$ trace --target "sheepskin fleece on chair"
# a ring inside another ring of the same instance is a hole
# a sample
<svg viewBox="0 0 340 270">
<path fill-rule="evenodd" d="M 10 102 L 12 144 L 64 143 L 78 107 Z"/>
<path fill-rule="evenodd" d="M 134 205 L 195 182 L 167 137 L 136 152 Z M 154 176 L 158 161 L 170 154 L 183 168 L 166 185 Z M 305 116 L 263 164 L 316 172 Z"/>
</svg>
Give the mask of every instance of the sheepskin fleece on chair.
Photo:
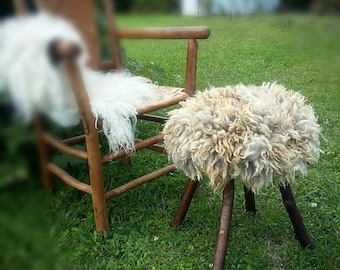
<svg viewBox="0 0 340 270">
<path fill-rule="evenodd" d="M 293 179 L 296 170 L 306 174 L 307 165 L 317 161 L 320 151 L 319 144 L 320 129 L 311 106 L 306 104 L 303 96 L 296 92 L 286 90 L 282 85 L 265 83 L 261 86 L 246 86 L 241 84 L 222 88 L 214 88 L 201 92 L 181 103 L 182 107 L 170 112 L 170 118 L 166 123 L 163 130 L 165 146 L 169 157 L 179 169 L 185 172 L 187 176 L 193 179 L 201 180 L 204 173 L 210 180 L 210 184 L 216 190 L 223 188 L 232 179 L 237 179 L 256 193 L 260 188 L 276 181 L 284 184 Z"/>
<path fill-rule="evenodd" d="M 156 99 L 158 95 L 165 95 L 156 91 L 157 86 L 153 84 L 148 79 L 131 75 L 126 72 L 120 73 L 109 72 L 104 74 L 89 69 L 86 65 L 88 54 L 85 43 L 79 33 L 69 22 L 45 12 L 12 18 L 0 22 L 0 90 L 8 90 L 12 101 L 17 109 L 18 116 L 27 122 L 31 120 L 34 113 L 38 112 L 46 114 L 58 123 L 64 126 L 78 125 L 80 118 L 75 98 L 67 79 L 63 73 L 61 67 L 52 65 L 47 53 L 50 42 L 56 39 L 62 39 L 74 42 L 82 47 L 82 53 L 77 60 L 91 104 L 91 108 L 96 120 L 103 119 L 103 129 L 108 141 L 111 152 L 116 153 L 123 147 L 128 153 L 134 150 L 134 127 L 136 119 L 136 108 L 141 107 L 151 100 Z"/>
</svg>

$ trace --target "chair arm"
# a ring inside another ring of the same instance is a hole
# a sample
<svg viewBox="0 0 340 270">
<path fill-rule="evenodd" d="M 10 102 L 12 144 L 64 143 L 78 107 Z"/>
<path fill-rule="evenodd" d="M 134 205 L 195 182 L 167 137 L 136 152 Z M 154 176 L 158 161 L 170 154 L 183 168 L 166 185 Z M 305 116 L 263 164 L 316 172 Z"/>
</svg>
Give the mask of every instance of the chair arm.
<svg viewBox="0 0 340 270">
<path fill-rule="evenodd" d="M 117 37 L 123 39 L 207 39 L 210 35 L 210 29 L 205 26 L 190 26 L 188 27 L 177 27 L 155 28 L 133 28 L 117 29 Z"/>
</svg>

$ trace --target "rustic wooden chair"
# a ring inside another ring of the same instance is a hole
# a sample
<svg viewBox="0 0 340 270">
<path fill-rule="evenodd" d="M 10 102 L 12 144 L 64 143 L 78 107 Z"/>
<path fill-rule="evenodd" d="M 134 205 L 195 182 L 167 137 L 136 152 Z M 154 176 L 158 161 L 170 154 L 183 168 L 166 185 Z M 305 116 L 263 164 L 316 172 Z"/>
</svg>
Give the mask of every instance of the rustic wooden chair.
<svg viewBox="0 0 340 270">
<path fill-rule="evenodd" d="M 54 47 L 54 54 L 65 62 L 65 68 L 75 95 L 82 118 L 82 125 L 84 129 L 84 135 L 60 140 L 49 133 L 45 126 L 41 117 L 36 117 L 35 123 L 38 140 L 38 148 L 41 161 L 43 184 L 46 190 L 55 190 L 54 176 L 56 176 L 72 187 L 89 194 L 92 196 L 96 228 L 100 232 L 109 230 L 108 216 L 106 206 L 106 200 L 110 199 L 137 186 L 152 180 L 160 176 L 175 170 L 175 165 L 170 165 L 130 181 L 109 191 L 105 191 L 102 169 L 102 165 L 111 161 L 126 157 L 129 158 L 124 150 L 113 156 L 109 154 L 101 156 L 99 146 L 99 138 L 102 133 L 95 128 L 95 120 L 90 108 L 89 99 L 85 90 L 82 78 L 75 62 L 79 50 L 73 44 L 65 43 L 57 43 Z M 98 33 L 96 26 L 93 0 L 36 0 L 36 5 L 52 13 L 63 17 L 74 23 L 83 36 L 87 43 L 91 57 L 89 64 L 92 68 L 101 70 L 110 69 L 122 70 L 122 63 L 119 43 L 121 39 L 184 39 L 188 40 L 186 64 L 186 82 L 185 87 L 181 89 L 181 94 L 169 99 L 156 101 L 138 110 L 138 118 L 148 121 L 164 123 L 165 118 L 147 114 L 153 111 L 173 105 L 195 93 L 196 84 L 196 74 L 197 52 L 198 48 L 197 39 L 207 39 L 211 33 L 207 27 L 194 27 L 121 29 L 116 28 L 113 18 L 112 5 L 111 0 L 103 0 L 102 4 L 105 9 L 105 14 L 110 42 L 112 58 L 108 61 L 102 62 L 100 55 Z M 55 150 L 83 159 L 88 163 L 90 184 L 86 184 L 77 180 L 52 161 L 52 155 Z M 164 138 L 161 134 L 142 140 L 135 140 L 135 151 L 146 148 L 163 153 L 165 148 L 158 144 Z M 18 14 L 25 12 L 24 2 L 19 0 L 13 0 Z M 86 150 L 75 149 L 74 145 L 85 142 Z"/>
</svg>

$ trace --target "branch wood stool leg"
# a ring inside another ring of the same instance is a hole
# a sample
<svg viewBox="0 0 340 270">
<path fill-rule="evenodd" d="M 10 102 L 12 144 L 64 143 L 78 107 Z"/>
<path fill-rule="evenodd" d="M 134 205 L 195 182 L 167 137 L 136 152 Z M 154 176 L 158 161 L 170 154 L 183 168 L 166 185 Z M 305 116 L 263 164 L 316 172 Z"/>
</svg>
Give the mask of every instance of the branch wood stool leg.
<svg viewBox="0 0 340 270">
<path fill-rule="evenodd" d="M 289 184 L 287 184 L 284 186 L 280 184 L 279 186 L 282 197 L 283 203 L 288 213 L 296 235 L 302 247 L 307 247 L 311 249 L 314 249 L 315 247 L 313 243 L 310 239 L 305 228 L 302 217 L 296 205 L 295 200 L 292 193 L 291 188 Z"/>
<path fill-rule="evenodd" d="M 231 224 L 232 212 L 234 196 L 234 180 L 231 180 L 226 186 L 223 191 L 223 198 L 220 218 L 219 231 L 217 242 L 213 266 L 213 270 L 222 270 L 224 267 L 227 248 L 229 237 L 229 233 Z"/>
<path fill-rule="evenodd" d="M 255 199 L 255 195 L 253 191 L 249 189 L 245 186 L 244 187 L 245 200 L 246 208 L 246 212 L 253 212 L 254 216 L 255 215 L 257 210 L 256 209 Z"/>
<path fill-rule="evenodd" d="M 199 185 L 199 181 L 195 181 L 191 179 L 189 179 L 183 195 L 178 209 L 174 218 L 170 225 L 172 227 L 174 227 L 179 223 L 183 221 L 185 217 L 189 207 L 194 194 L 196 190 L 198 185 Z"/>
</svg>

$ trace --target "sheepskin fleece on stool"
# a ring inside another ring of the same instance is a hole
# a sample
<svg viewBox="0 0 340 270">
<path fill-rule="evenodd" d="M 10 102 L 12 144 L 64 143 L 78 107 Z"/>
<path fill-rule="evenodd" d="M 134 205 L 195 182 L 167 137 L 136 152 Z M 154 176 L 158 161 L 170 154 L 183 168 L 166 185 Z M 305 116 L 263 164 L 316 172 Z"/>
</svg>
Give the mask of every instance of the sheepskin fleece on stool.
<svg viewBox="0 0 340 270">
<path fill-rule="evenodd" d="M 50 42 L 56 39 L 62 39 L 76 43 L 82 48 L 82 52 L 77 61 L 90 100 L 91 108 L 96 120 L 102 119 L 104 132 L 108 140 L 111 152 L 116 153 L 123 147 L 128 153 L 134 150 L 134 127 L 136 119 L 136 108 L 141 107 L 151 100 L 156 99 L 165 93 L 156 91 L 157 87 L 148 79 L 131 75 L 126 72 L 118 73 L 111 72 L 103 74 L 89 69 L 86 65 L 88 54 L 85 43 L 77 30 L 67 21 L 46 12 L 40 12 L 36 14 L 12 18 L 0 22 L 0 90 L 7 90 L 18 112 L 18 116 L 27 122 L 31 120 L 34 113 L 39 112 L 49 116 L 58 123 L 64 126 L 78 125 L 80 119 L 77 104 L 72 90 L 60 66 L 54 66 L 49 59 L 47 52 Z"/>
<path fill-rule="evenodd" d="M 223 188 L 231 179 L 237 179 L 256 193 L 260 188 L 276 181 L 284 184 L 293 179 L 296 170 L 306 174 L 307 165 L 317 161 L 320 152 L 319 145 L 320 129 L 311 106 L 306 104 L 303 96 L 296 92 L 286 90 L 282 85 L 265 83 L 261 86 L 246 86 L 241 84 L 222 88 L 214 88 L 201 92 L 181 103 L 182 107 L 170 112 L 170 118 L 166 123 L 163 130 L 165 146 L 169 157 L 179 169 L 185 172 L 187 176 L 193 179 L 201 180 L 204 173 L 210 180 L 211 186 L 216 190 Z"/>
</svg>

